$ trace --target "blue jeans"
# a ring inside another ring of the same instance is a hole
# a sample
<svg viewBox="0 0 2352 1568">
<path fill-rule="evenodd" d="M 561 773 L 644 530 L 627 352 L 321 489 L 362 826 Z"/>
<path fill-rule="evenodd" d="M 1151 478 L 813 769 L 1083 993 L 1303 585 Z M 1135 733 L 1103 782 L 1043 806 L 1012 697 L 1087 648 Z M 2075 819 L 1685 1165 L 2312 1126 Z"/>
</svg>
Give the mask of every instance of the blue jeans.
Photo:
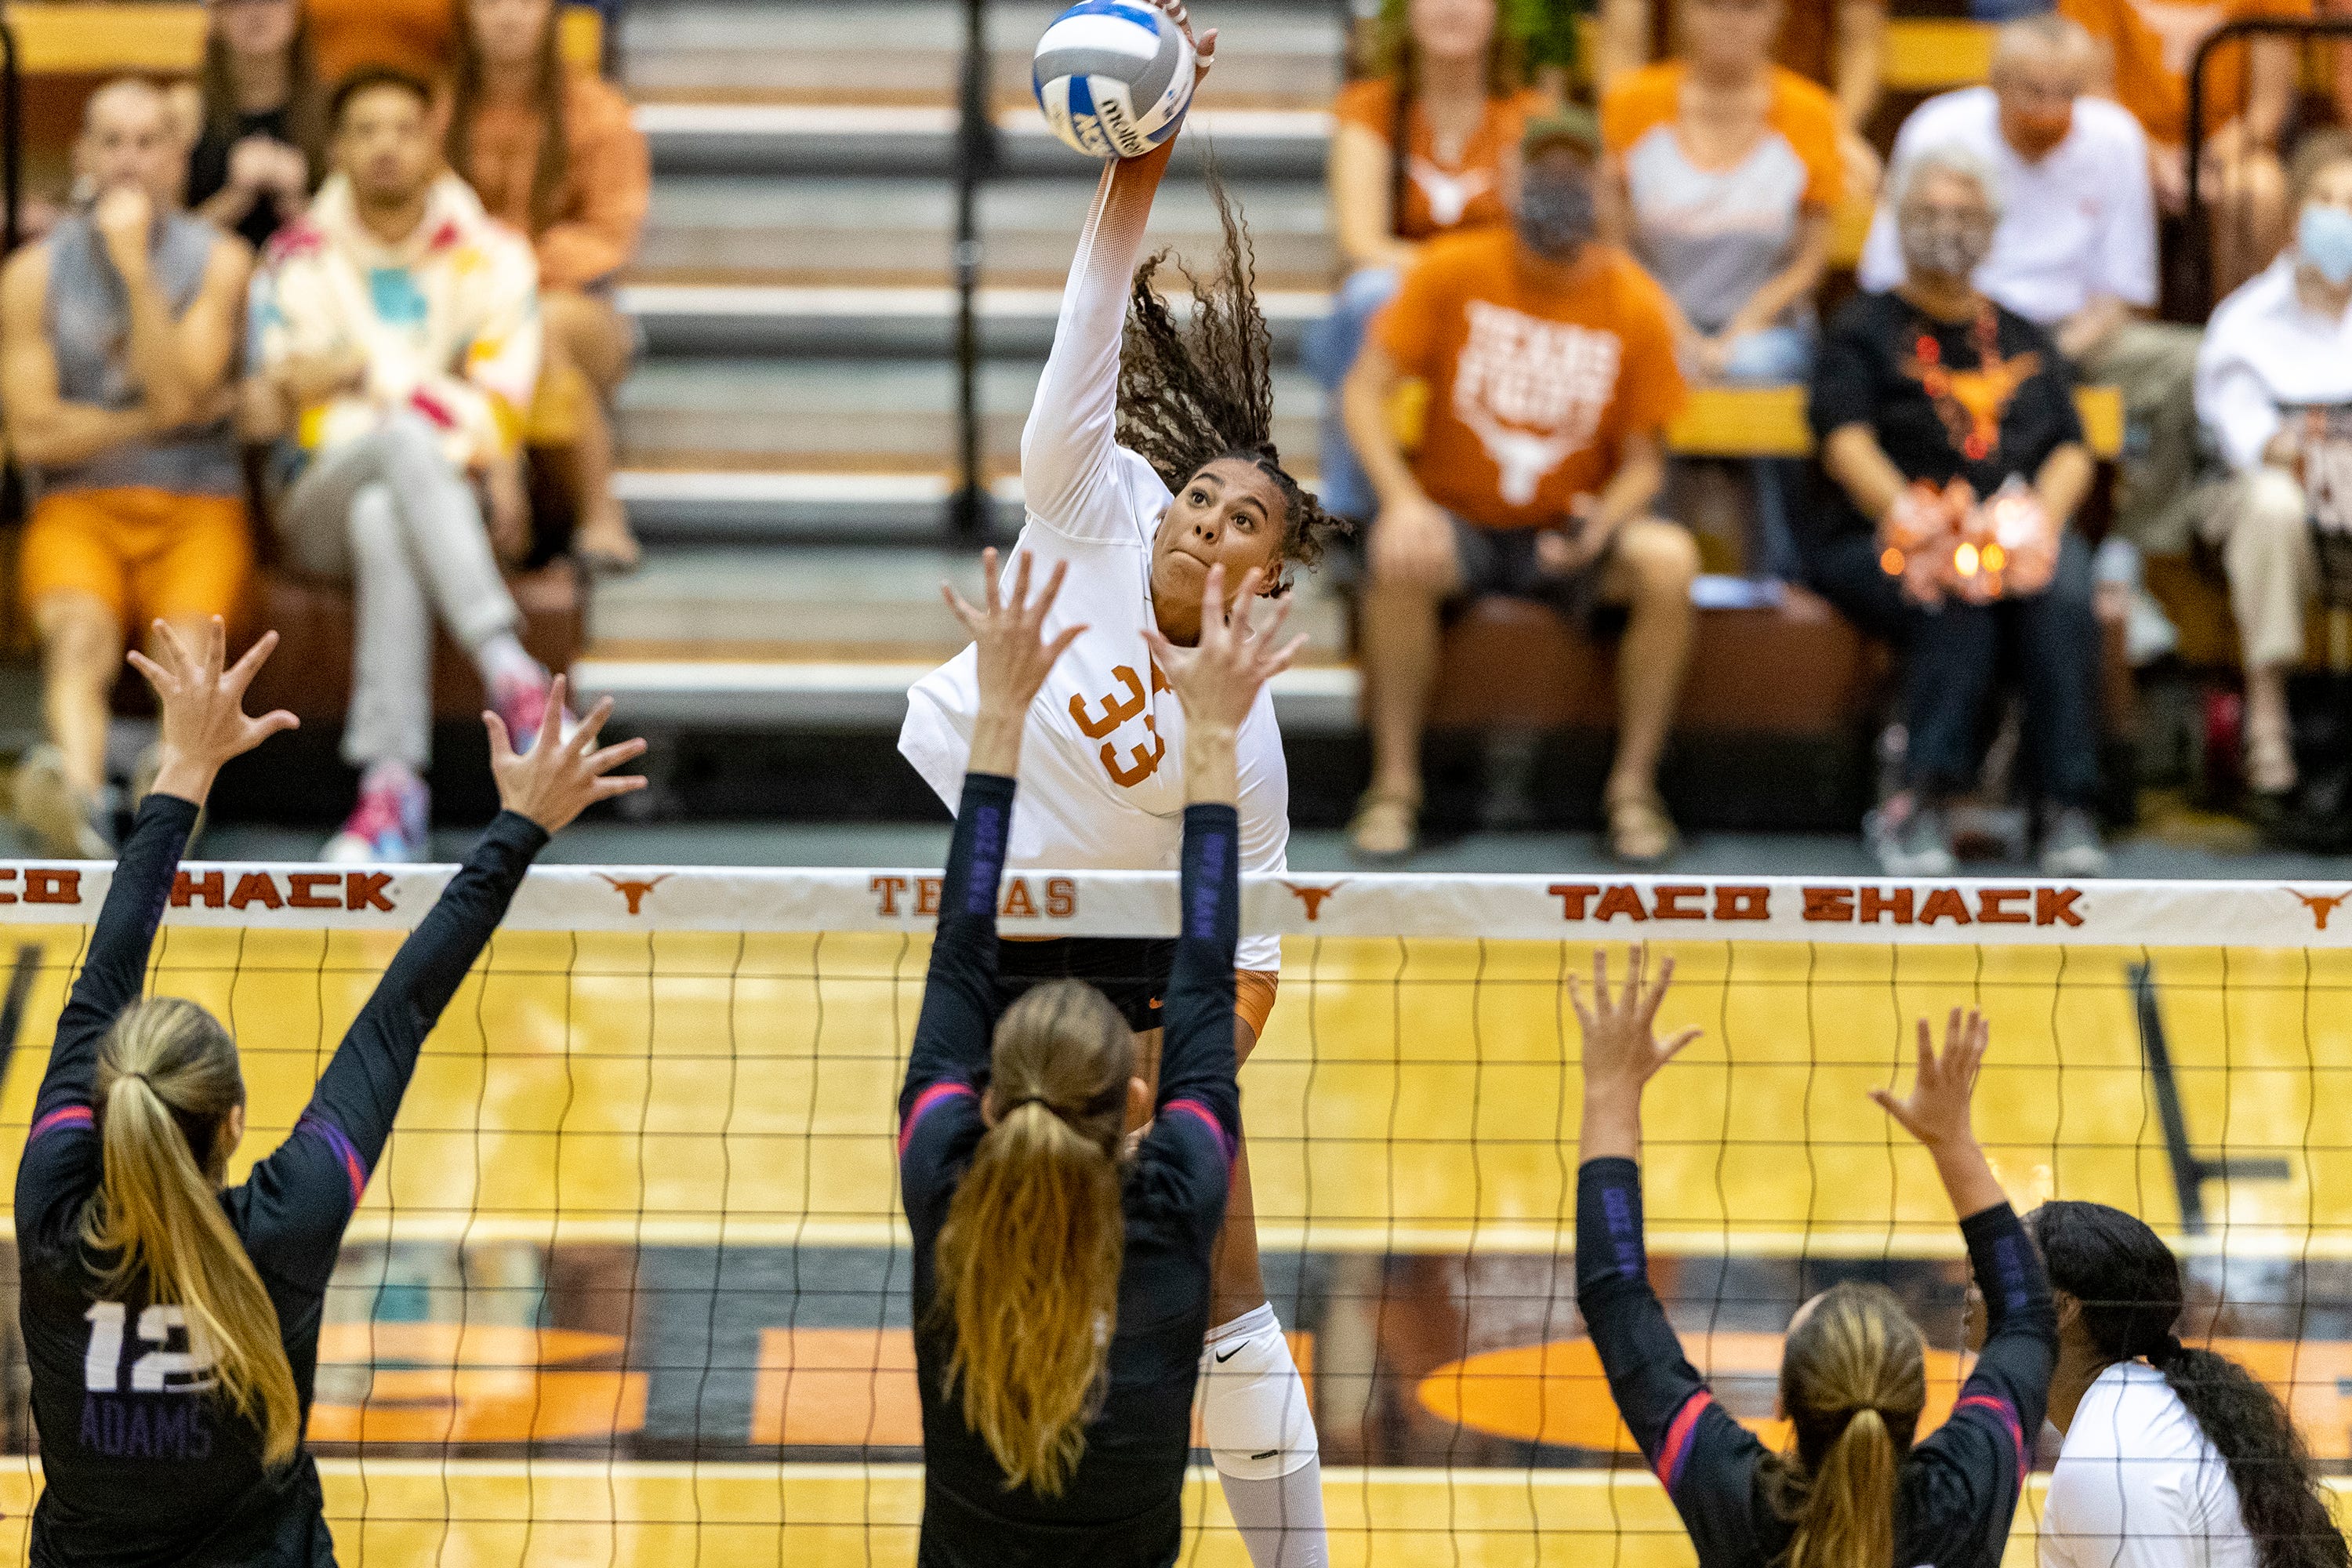
<svg viewBox="0 0 2352 1568">
<path fill-rule="evenodd" d="M 1802 574 L 1791 528 L 1791 510 L 1805 484 L 1806 466 L 1801 460 L 1767 458 L 1749 460 L 1757 508 L 1757 558 L 1749 563 L 1751 576 L 1792 581 Z M 1733 339 L 1723 374 L 1724 384 L 1748 387 L 1801 384 L 1809 381 L 1817 347 L 1815 335 L 1810 325 L 1770 327 Z"/>
<path fill-rule="evenodd" d="M 1349 275 L 1334 295 L 1331 313 L 1308 330 L 1304 345 L 1304 363 L 1324 392 L 1318 499 L 1325 510 L 1361 521 L 1370 520 L 1378 502 L 1344 429 L 1339 390 L 1359 356 L 1374 316 L 1393 298 L 1402 284 L 1401 272 L 1394 268 L 1367 268 Z"/>
</svg>

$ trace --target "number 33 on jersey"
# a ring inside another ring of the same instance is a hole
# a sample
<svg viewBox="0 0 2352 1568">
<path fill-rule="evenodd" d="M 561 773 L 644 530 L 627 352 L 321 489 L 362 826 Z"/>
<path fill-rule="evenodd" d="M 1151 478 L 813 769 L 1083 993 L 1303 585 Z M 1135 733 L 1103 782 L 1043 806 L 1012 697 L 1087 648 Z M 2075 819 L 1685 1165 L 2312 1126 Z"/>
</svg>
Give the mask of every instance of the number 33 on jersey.
<svg viewBox="0 0 2352 1568">
<path fill-rule="evenodd" d="M 1090 740 L 1103 741 L 1098 758 L 1110 779 L 1122 788 L 1132 788 L 1155 775 L 1167 752 L 1167 741 L 1159 733 L 1156 716 L 1144 710 L 1150 700 L 1142 679 L 1131 666 L 1121 664 L 1113 668 L 1112 676 L 1118 689 L 1089 703 L 1083 695 L 1071 697 L 1068 709 L 1081 733 Z M 1148 743 L 1131 746 L 1122 763 L 1118 740 L 1108 739 L 1138 715 L 1141 715 Z M 1150 667 L 1150 698 L 1172 690 L 1154 663 Z"/>
</svg>

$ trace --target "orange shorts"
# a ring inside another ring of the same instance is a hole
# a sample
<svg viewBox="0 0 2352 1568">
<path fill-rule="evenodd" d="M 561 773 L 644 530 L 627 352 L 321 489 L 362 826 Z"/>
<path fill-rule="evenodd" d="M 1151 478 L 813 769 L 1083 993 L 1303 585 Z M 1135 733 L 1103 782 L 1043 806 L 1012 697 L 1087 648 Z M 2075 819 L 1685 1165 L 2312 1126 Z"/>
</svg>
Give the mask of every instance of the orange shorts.
<svg viewBox="0 0 2352 1568">
<path fill-rule="evenodd" d="M 43 498 L 34 507 L 25 531 L 20 559 L 20 596 L 30 612 L 50 595 L 82 593 L 104 602 L 125 629 L 154 618 L 172 620 L 234 616 L 242 605 L 253 569 L 253 552 L 245 504 L 240 499 L 177 494 L 144 487 L 62 492 Z"/>
</svg>

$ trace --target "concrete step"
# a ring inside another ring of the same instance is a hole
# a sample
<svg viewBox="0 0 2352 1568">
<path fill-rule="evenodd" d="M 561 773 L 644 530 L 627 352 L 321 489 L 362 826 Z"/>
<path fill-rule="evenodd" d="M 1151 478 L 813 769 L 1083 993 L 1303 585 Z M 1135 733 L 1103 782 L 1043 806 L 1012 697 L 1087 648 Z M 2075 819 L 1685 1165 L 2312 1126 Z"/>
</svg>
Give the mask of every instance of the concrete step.
<svg viewBox="0 0 2352 1568">
<path fill-rule="evenodd" d="M 648 138 L 658 175 L 729 173 L 769 174 L 873 174 L 936 176 L 955 166 L 957 118 L 953 106 L 656 100 L 638 102 L 635 119 Z M 1331 120 L 1325 108 L 1219 107 L 1206 95 L 1177 145 L 1174 167 L 1196 173 L 1212 152 L 1224 174 L 1314 179 L 1323 169 Z M 1000 108 L 993 119 L 1000 133 L 1000 173 L 1012 175 L 1047 174 L 1088 178 L 1099 164 L 1055 140 L 1033 104 Z"/>
<path fill-rule="evenodd" d="M 955 355 L 959 331 L 958 297 L 947 287 L 807 287 L 792 285 L 656 283 L 626 285 L 619 292 L 620 306 L 641 324 L 656 354 L 805 354 L 935 359 Z M 1041 359 L 1049 352 L 1061 297 L 1057 289 L 984 288 L 977 297 L 976 321 L 981 353 L 989 358 Z M 1296 362 L 1307 329 L 1328 311 L 1328 297 L 1321 291 L 1261 289 L 1257 295 L 1281 363 Z"/>
<path fill-rule="evenodd" d="M 940 474 L 951 464 L 957 442 L 954 367 L 938 362 L 818 359 L 772 360 L 657 358 L 645 363 L 622 388 L 618 397 L 622 465 L 635 469 Z M 992 474 L 1017 471 L 1020 438 L 1043 367 L 1041 362 L 994 362 L 982 367 L 980 392 L 985 456 Z M 1276 444 L 1302 461 L 1313 450 L 1320 393 L 1302 373 L 1283 370 L 1276 374 Z"/>
<path fill-rule="evenodd" d="M 641 98 L 756 100 L 772 101 L 948 104 L 956 100 L 965 44 L 965 7 L 941 0 L 766 0 L 758 6 L 698 5 L 634 9 L 624 24 L 625 74 L 631 91 Z M 1339 82 L 1343 10 L 1336 3 L 1286 6 L 1252 0 L 1245 5 L 1219 5 L 1220 60 L 1209 89 L 1216 104 L 1313 108 L 1327 104 Z M 992 99 L 1006 106 L 1034 105 L 1030 64 L 1035 45 L 1060 5 L 996 0 L 984 11 Z"/>
<path fill-rule="evenodd" d="M 935 169 L 924 179 L 843 176 L 678 176 L 661 179 L 655 190 L 646 238 L 632 269 L 632 280 L 645 283 L 826 286 L 946 285 L 950 281 L 956 196 Z M 1060 289 L 1094 191 L 1087 178 L 1032 177 L 994 182 L 982 189 L 978 207 L 983 280 L 995 285 Z M 1337 271 L 1325 186 L 1318 174 L 1314 179 L 1239 179 L 1232 192 L 1251 236 L 1261 288 L 1323 290 Z M 1175 179 L 1155 203 L 1150 239 L 1202 266 L 1214 262 L 1222 236 L 1213 202 L 1199 181 Z"/>
<path fill-rule="evenodd" d="M 953 479 L 946 474 L 758 470 L 685 470 L 625 469 L 616 476 L 616 492 L 628 507 L 635 530 L 649 548 L 666 553 L 678 547 L 715 544 L 774 546 L 846 543 L 934 546 L 949 536 Z M 992 488 L 990 513 L 995 538 L 1006 540 L 1020 524 L 1022 493 L 1017 478 L 1005 477 Z"/>
<path fill-rule="evenodd" d="M 615 694 L 625 723 L 896 726 L 908 684 L 961 647 L 969 638 L 938 595 L 943 579 L 978 592 L 975 552 L 933 545 L 928 548 L 809 547 L 790 552 L 716 547 L 656 552 L 636 574 L 600 584 L 590 612 L 593 646 L 574 672 L 586 692 Z M 1308 662 L 1335 666 L 1344 654 L 1346 630 L 1341 604 L 1318 582 L 1302 584 L 1289 625 L 1310 637 Z M 1353 673 L 1327 669 L 1297 678 L 1276 694 L 1281 704 L 1316 706 L 1323 722 L 1352 722 Z"/>
</svg>

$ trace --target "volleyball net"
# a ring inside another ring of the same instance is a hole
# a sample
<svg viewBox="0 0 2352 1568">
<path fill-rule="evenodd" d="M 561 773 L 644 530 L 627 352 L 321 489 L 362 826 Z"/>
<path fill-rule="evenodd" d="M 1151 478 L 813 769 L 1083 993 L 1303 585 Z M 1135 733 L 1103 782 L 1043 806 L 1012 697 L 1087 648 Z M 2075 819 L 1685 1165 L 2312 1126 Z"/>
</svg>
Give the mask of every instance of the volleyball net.
<svg viewBox="0 0 2352 1568">
<path fill-rule="evenodd" d="M 2193 1302 L 2183 1337 L 2213 1340 L 2286 1394 L 2324 1463 L 2352 1471 L 2352 923 L 2335 886 L 1360 877 L 1251 881 L 1244 928 L 1285 936 L 1281 995 L 1243 1085 L 1266 1279 L 1315 1402 L 1336 1563 L 1683 1565 L 1691 1551 L 1616 1419 L 1573 1301 L 1580 1039 L 1564 978 L 1638 938 L 1678 961 L 1666 1020 L 1706 1031 L 1650 1090 L 1644 1165 L 1657 1285 L 1727 1408 L 1779 1442 L 1772 1405 L 1781 1331 L 1798 1301 L 1837 1279 L 1884 1279 L 1931 1331 L 1931 1425 L 1961 1376 L 1961 1246 L 1932 1166 L 1864 1095 L 1907 1075 L 1915 1018 L 1976 1005 L 1995 1022 L 1978 1100 L 1978 1131 L 2014 1199 L 2092 1198 L 2141 1214 L 2185 1256 Z M 898 1213 L 892 1106 L 920 999 L 939 882 L 921 871 L 731 871 L 540 868 L 433 1037 L 346 1247 L 327 1309 L 311 1431 L 344 1563 L 911 1563 L 921 1492 L 906 1236 Z M 231 1179 L 283 1136 L 346 1026 L 448 871 L 194 865 L 182 871 L 154 960 L 154 989 L 202 1001 L 232 1026 L 245 1057 L 251 1129 Z M 0 1149 L 16 1161 L 58 1013 L 109 880 L 106 867 L 0 865 L 0 963 L 9 963 Z M 1172 878 L 1008 878 L 1008 935 L 1147 934 L 1175 929 Z M 13 1311 L 6 1313 L 0 1561 L 19 1561 L 38 1466 Z M 1194 1471 L 1185 1562 L 1245 1563 L 1207 1470 Z M 2039 1489 L 2018 1520 L 2011 1561 L 2030 1563 Z"/>
</svg>

